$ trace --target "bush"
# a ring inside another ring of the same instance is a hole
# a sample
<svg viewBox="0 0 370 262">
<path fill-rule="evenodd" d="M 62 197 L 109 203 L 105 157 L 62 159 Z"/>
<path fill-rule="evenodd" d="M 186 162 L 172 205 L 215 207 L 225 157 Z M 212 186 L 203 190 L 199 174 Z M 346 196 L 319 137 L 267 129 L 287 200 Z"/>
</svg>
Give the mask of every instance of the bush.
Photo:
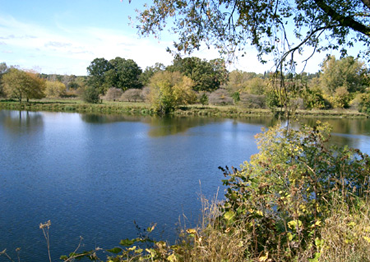
<svg viewBox="0 0 370 262">
<path fill-rule="evenodd" d="M 88 103 L 99 103 L 100 100 L 99 91 L 95 89 L 92 87 L 87 87 L 83 92 L 83 101 L 87 102 Z"/>
<path fill-rule="evenodd" d="M 144 101 L 143 91 L 140 89 L 127 89 L 122 95 L 120 99 L 121 101 L 134 102 L 140 101 Z"/>
<path fill-rule="evenodd" d="M 62 83 L 58 81 L 46 81 L 46 86 L 45 93 L 46 97 L 51 98 L 58 98 L 64 96 L 66 92 L 66 86 Z"/>
<path fill-rule="evenodd" d="M 208 96 L 206 92 L 202 92 L 198 93 L 198 95 L 197 100 L 203 105 L 208 105 L 209 101 Z"/>
<path fill-rule="evenodd" d="M 111 87 L 113 88 L 109 88 L 105 96 L 104 97 L 105 100 L 110 101 L 115 101 L 119 99 L 123 93 L 122 89 Z"/>
<path fill-rule="evenodd" d="M 330 136 L 330 129 L 328 125 L 319 123 L 315 128 L 303 127 L 299 130 L 272 128 L 256 137 L 260 152 L 252 157 L 250 161 L 243 164 L 240 171 L 235 169 L 222 169 L 227 178 L 222 182 L 227 186 L 226 201 L 221 208 L 224 213 L 221 220 L 221 229 L 232 231 L 234 227 L 239 228 L 242 222 L 245 226 L 245 234 L 252 238 L 252 243 L 246 246 L 246 253 L 258 258 L 262 254 L 276 261 L 305 261 L 318 255 L 321 247 L 321 229 L 325 222 L 330 216 L 332 207 L 338 201 L 346 206 L 356 206 L 356 200 L 368 195 L 370 172 L 370 158 L 357 150 L 346 148 L 329 147 L 327 142 Z"/>
<path fill-rule="evenodd" d="M 233 104 L 233 100 L 232 97 L 229 96 L 228 92 L 224 89 L 218 89 L 210 94 L 208 98 L 209 104 L 216 105 L 229 105 Z"/>
<path fill-rule="evenodd" d="M 257 108 L 259 109 L 266 108 L 266 97 L 263 95 L 256 95 L 244 93 L 243 92 L 240 96 L 240 103 L 243 107 L 250 108 Z"/>
<path fill-rule="evenodd" d="M 360 94 L 356 99 L 358 106 L 358 111 L 361 112 L 365 113 L 370 115 L 370 93 L 363 93 L 365 94 Z"/>
</svg>

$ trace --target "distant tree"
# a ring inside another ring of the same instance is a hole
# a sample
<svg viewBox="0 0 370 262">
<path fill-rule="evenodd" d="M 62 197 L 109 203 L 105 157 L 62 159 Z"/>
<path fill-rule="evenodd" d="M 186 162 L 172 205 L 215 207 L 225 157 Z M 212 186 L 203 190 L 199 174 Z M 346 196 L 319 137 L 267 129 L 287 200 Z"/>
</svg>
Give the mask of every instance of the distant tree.
<svg viewBox="0 0 370 262">
<path fill-rule="evenodd" d="M 109 63 L 109 61 L 103 58 L 95 58 L 87 68 L 88 76 L 87 84 L 91 87 L 97 89 L 99 93 L 103 94 L 105 90 L 105 85 L 104 85 L 106 80 L 105 77 L 106 77 L 105 73 L 113 68 L 112 64 Z"/>
<path fill-rule="evenodd" d="M 245 90 L 248 93 L 258 95 L 263 95 L 265 92 L 267 88 L 268 83 L 267 80 L 262 79 L 258 77 L 254 77 L 254 78 L 248 80 L 245 84 L 246 85 Z"/>
<path fill-rule="evenodd" d="M 0 62 L 0 97 L 5 96 L 5 94 L 3 90 L 2 78 L 3 74 L 4 74 L 8 71 L 8 67 L 7 67 L 6 63 L 2 62 L 1 64 Z"/>
<path fill-rule="evenodd" d="M 330 95 L 334 95 L 337 88 L 345 87 L 349 93 L 358 92 L 356 91 L 363 92 L 365 88 L 368 83 L 367 73 L 367 69 L 364 63 L 355 58 L 351 56 L 346 57 L 338 60 L 333 56 L 329 56 L 323 63 L 322 70 L 323 72 L 320 77 L 321 85 L 323 89 L 326 93 Z"/>
<path fill-rule="evenodd" d="M 63 75 L 62 81 L 61 82 L 65 85 L 67 90 L 69 90 L 71 88 L 75 89 L 75 84 L 76 86 L 75 82 L 77 77 L 74 75 L 65 75 L 67 74 Z"/>
<path fill-rule="evenodd" d="M 126 59 L 118 57 L 116 57 L 116 58 L 109 61 L 109 62 L 113 67 L 116 73 L 116 82 L 114 86 L 118 88 L 120 88 L 124 91 L 131 88 L 142 88 L 142 84 L 139 79 L 141 74 L 142 74 L 142 70 L 141 69 L 134 60 L 130 59 Z"/>
<path fill-rule="evenodd" d="M 227 83 L 225 84 L 225 88 L 231 93 L 238 91 L 240 91 L 245 90 L 248 79 L 249 80 L 257 76 L 257 74 L 256 73 L 246 72 L 239 70 L 234 70 L 229 73 L 229 77 Z"/>
<path fill-rule="evenodd" d="M 62 82 L 56 81 L 46 81 L 46 86 L 45 93 L 46 97 L 55 98 L 61 97 L 65 95 L 66 93 L 66 86 Z"/>
<path fill-rule="evenodd" d="M 27 103 L 31 99 L 40 99 L 45 97 L 44 91 L 46 86 L 45 84 L 45 80 L 38 77 L 38 75 L 32 72 L 28 72 L 20 70 L 13 68 L 11 68 L 7 73 L 3 75 L 2 79 L 4 86 L 4 90 L 8 97 L 15 98 L 21 102 L 23 98 L 27 98 Z"/>
<path fill-rule="evenodd" d="M 187 77 L 182 75 L 178 72 L 170 72 L 166 71 L 164 72 L 158 72 L 151 78 L 150 85 L 150 92 L 149 99 L 152 105 L 152 108 L 160 114 L 166 114 L 175 109 L 177 106 L 185 104 L 194 103 L 196 100 L 196 93 L 192 90 L 194 83 L 191 79 Z"/>
<path fill-rule="evenodd" d="M 167 68 L 161 63 L 155 63 L 155 65 L 154 66 L 146 67 L 146 68 L 142 74 L 140 75 L 139 79 L 143 86 L 147 86 L 150 82 L 150 78 L 156 73 L 162 71 L 163 71 Z"/>
<path fill-rule="evenodd" d="M 226 69 L 225 62 L 221 59 L 215 59 L 208 62 L 207 60 L 202 60 L 196 57 L 190 57 L 182 58 L 178 56 L 174 59 L 173 64 L 167 68 L 168 71 L 175 72 L 179 72 L 193 80 L 195 84 L 193 88 L 196 91 L 212 91 L 218 89 L 222 84 L 226 83 L 228 76 L 228 72 Z"/>
</svg>

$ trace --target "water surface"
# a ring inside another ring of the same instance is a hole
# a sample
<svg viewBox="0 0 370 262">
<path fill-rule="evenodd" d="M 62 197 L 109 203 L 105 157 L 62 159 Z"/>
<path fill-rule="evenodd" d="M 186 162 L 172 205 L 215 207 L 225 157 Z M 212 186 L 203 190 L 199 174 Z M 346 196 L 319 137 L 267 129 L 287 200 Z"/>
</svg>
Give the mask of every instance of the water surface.
<svg viewBox="0 0 370 262">
<path fill-rule="evenodd" d="M 97 247 L 110 248 L 117 246 L 121 239 L 136 237 L 138 232 L 133 221 L 143 228 L 154 222 L 158 224 L 153 237 L 174 241 L 179 219 L 193 227 L 199 219 L 201 205 L 199 199 L 200 192 L 210 199 L 220 188 L 222 196 L 222 175 L 217 166 L 237 166 L 257 152 L 254 136 L 264 127 L 276 124 L 275 120 L 262 118 L 238 119 L 203 118 L 173 118 L 85 115 L 73 113 L 20 112 L 2 110 L 0 117 L 0 250 L 6 249 L 16 259 L 15 248 L 21 247 L 21 261 L 47 261 L 46 244 L 38 224 L 51 220 L 51 249 L 54 260 L 73 251 L 78 244 L 80 235 L 84 238 L 81 251 Z M 329 120 L 334 127 L 333 142 L 359 148 L 366 152 L 370 152 L 370 123 L 366 120 Z M 7 261 L 3 256 L 0 261 Z"/>
</svg>

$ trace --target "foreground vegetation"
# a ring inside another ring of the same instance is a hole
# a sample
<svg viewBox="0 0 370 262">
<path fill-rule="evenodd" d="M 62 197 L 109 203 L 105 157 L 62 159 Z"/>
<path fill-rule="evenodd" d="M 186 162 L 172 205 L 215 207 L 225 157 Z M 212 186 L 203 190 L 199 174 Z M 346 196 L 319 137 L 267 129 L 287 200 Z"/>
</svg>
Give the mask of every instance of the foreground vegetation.
<svg viewBox="0 0 370 262">
<path fill-rule="evenodd" d="M 119 247 L 108 250 L 111 254 L 101 259 L 97 250 L 80 254 L 74 254 L 62 258 L 66 260 L 79 256 L 101 261 L 370 261 L 370 209 L 369 205 L 370 167 L 370 157 L 358 150 L 345 147 L 341 148 L 328 145 L 331 130 L 328 125 L 318 122 L 315 127 L 304 126 L 298 130 L 274 127 L 256 136 L 260 152 L 241 165 L 240 169 L 232 168 L 221 168 L 225 176 L 223 182 L 227 187 L 223 203 L 210 203 L 203 201 L 204 218 L 198 228 L 184 230 L 180 236 L 179 242 L 175 245 L 169 245 L 162 241 L 153 241 L 146 235 L 130 240 L 122 240 Z M 156 226 L 151 226 L 145 231 L 149 234 Z M 150 244 L 145 247 L 139 243 Z"/>
</svg>

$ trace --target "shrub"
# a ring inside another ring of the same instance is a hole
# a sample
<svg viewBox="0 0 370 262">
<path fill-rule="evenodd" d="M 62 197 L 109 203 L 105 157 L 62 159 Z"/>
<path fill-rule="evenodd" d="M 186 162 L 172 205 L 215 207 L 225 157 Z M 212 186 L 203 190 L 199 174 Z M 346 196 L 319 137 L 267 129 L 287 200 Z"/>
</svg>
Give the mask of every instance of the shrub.
<svg viewBox="0 0 370 262">
<path fill-rule="evenodd" d="M 313 86 L 303 92 L 304 104 L 305 108 L 310 109 L 327 109 L 331 107 L 330 103 L 324 98 L 323 92 L 321 88 L 316 86 Z"/>
<path fill-rule="evenodd" d="M 209 101 L 208 96 L 206 92 L 200 92 L 202 93 L 198 93 L 198 97 L 197 100 L 203 105 L 207 105 Z"/>
<path fill-rule="evenodd" d="M 351 96 L 347 89 L 347 87 L 343 86 L 342 87 L 338 87 L 335 92 L 333 97 L 331 97 L 331 101 L 334 107 L 339 108 L 347 108 L 349 107 L 349 103 L 351 100 Z"/>
<path fill-rule="evenodd" d="M 144 101 L 144 96 L 143 98 L 142 90 L 140 89 L 127 89 L 122 95 L 120 99 L 121 101 L 134 102 L 140 101 Z"/>
<path fill-rule="evenodd" d="M 244 93 L 243 92 L 240 96 L 240 103 L 243 107 L 250 108 L 266 108 L 266 97 L 263 95 L 256 95 Z"/>
<path fill-rule="evenodd" d="M 66 92 L 66 86 L 62 83 L 58 81 L 46 81 L 46 86 L 45 93 L 46 97 L 52 98 L 56 98 L 64 96 Z"/>
<path fill-rule="evenodd" d="M 100 98 L 99 93 L 99 91 L 92 87 L 87 87 L 83 92 L 83 101 L 87 102 L 88 103 L 99 103 Z"/>
<path fill-rule="evenodd" d="M 368 114 L 370 114 L 370 93 L 363 93 L 365 94 L 361 94 L 356 98 L 358 106 L 358 111 L 361 112 Z"/>
<path fill-rule="evenodd" d="M 210 94 L 208 98 L 209 104 L 216 105 L 229 105 L 233 104 L 233 100 L 232 97 L 229 96 L 228 92 L 224 89 L 218 89 Z"/>
<path fill-rule="evenodd" d="M 245 234 L 251 237 L 252 243 L 246 246 L 246 253 L 256 257 L 263 256 L 272 257 L 274 261 L 303 261 L 316 256 L 320 249 L 321 228 L 331 213 L 332 204 L 338 201 L 348 206 L 357 204 L 353 200 L 366 196 L 369 188 L 370 168 L 370 158 L 356 149 L 329 147 L 327 142 L 330 136 L 330 129 L 328 125 L 319 123 L 313 128 L 305 126 L 299 130 L 272 128 L 256 137 L 260 152 L 252 157 L 250 161 L 243 164 L 241 170 L 222 168 L 227 179 L 222 181 L 227 186 L 226 201 L 221 208 L 223 212 L 221 229 L 231 231 L 241 223 L 245 224 Z"/>
<path fill-rule="evenodd" d="M 123 93 L 122 89 L 111 87 L 113 88 L 109 88 L 105 96 L 104 97 L 105 100 L 110 101 L 115 101 L 119 99 Z"/>
</svg>

